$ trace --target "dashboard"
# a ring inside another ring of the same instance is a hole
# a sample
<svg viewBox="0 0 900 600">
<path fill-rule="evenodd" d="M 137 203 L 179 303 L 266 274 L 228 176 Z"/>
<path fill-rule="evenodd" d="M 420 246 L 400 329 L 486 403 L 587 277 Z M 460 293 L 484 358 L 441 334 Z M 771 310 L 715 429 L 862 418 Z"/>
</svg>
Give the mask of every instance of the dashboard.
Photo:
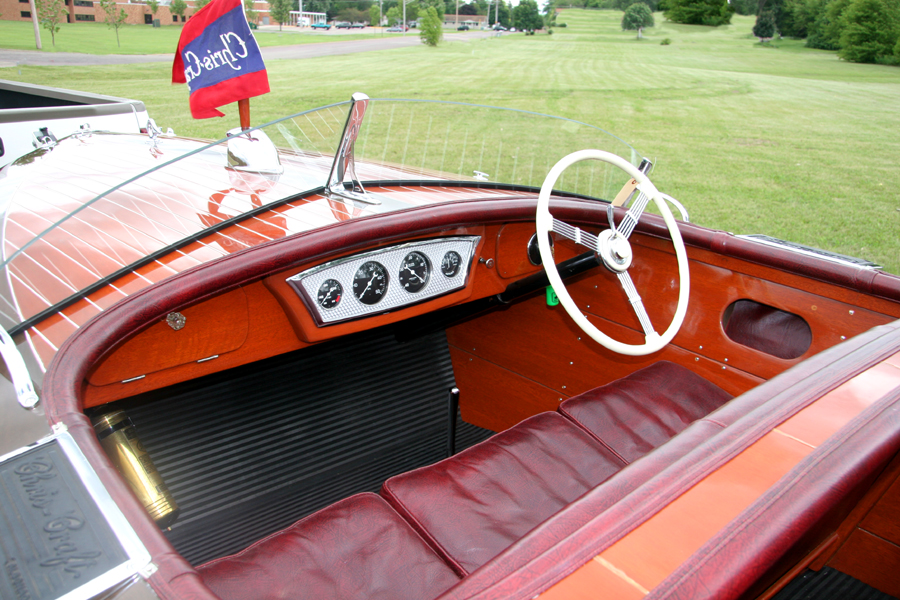
<svg viewBox="0 0 900 600">
<path fill-rule="evenodd" d="M 481 236 L 458 236 L 417 241 L 378 249 L 325 263 L 288 277 L 286 281 L 298 294 L 314 317 L 317 325 L 322 326 L 382 313 L 443 295 L 464 288 L 468 280 L 475 249 Z"/>
</svg>

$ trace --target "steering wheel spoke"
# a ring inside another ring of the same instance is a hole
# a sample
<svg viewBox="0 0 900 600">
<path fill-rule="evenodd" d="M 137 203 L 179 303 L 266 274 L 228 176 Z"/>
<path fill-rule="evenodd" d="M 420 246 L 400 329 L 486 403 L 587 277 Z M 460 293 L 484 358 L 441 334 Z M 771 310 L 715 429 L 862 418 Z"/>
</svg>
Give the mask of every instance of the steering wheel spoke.
<svg viewBox="0 0 900 600">
<path fill-rule="evenodd" d="M 617 274 L 621 284 L 626 293 L 628 300 L 636 314 L 643 330 L 646 336 L 651 337 L 658 335 L 655 330 L 646 311 L 641 298 L 636 289 L 630 275 L 626 272 L 622 272 Z"/>
<path fill-rule="evenodd" d="M 577 227 L 554 218 L 552 220 L 552 231 L 562 236 L 595 252 L 599 252 L 597 237 Z"/>
<path fill-rule="evenodd" d="M 610 350 L 623 354 L 638 356 L 657 352 L 672 340 L 683 322 L 687 308 L 690 287 L 687 256 L 678 226 L 666 202 L 647 176 L 622 157 L 599 150 L 583 150 L 566 156 L 555 165 L 545 179 L 539 195 L 536 213 L 537 240 L 544 268 L 549 280 L 567 313 L 587 335 Z M 610 338 L 589 321 L 572 299 L 557 270 L 547 234 L 552 231 L 598 253 L 606 268 L 616 273 L 645 334 L 645 343 L 637 345 L 626 344 Z M 612 205 L 608 211 L 609 228 L 595 236 L 553 217 L 549 211 L 549 200 L 554 186 L 564 170 L 571 165 L 582 160 L 600 160 L 622 169 L 637 182 L 638 194 L 619 226 L 614 223 Z M 668 228 L 675 251 L 679 275 L 677 303 L 671 323 L 662 335 L 657 333 L 628 272 L 632 262 L 632 249 L 628 240 L 651 199 L 656 204 Z"/>
<path fill-rule="evenodd" d="M 646 194 L 640 183 L 637 186 L 638 195 L 632 203 L 623 220 L 616 229 L 627 239 L 630 236 L 651 199 L 650 195 Z"/>
</svg>

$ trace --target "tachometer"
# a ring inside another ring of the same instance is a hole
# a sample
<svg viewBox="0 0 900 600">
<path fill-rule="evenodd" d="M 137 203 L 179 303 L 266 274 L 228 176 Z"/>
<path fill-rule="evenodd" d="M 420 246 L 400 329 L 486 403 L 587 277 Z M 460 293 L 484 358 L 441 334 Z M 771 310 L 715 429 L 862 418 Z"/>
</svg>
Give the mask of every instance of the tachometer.
<svg viewBox="0 0 900 600">
<path fill-rule="evenodd" d="M 353 282 L 353 291 L 358 300 L 364 304 L 373 305 L 381 301 L 387 291 L 388 281 L 388 276 L 385 268 L 381 263 L 374 261 L 369 261 L 362 264 L 356 272 Z"/>
<path fill-rule="evenodd" d="M 427 283 L 429 279 L 431 267 L 428 259 L 422 252 L 414 251 L 406 255 L 401 263 L 398 276 L 398 280 L 403 289 L 410 293 L 415 293 L 421 290 Z"/>
</svg>

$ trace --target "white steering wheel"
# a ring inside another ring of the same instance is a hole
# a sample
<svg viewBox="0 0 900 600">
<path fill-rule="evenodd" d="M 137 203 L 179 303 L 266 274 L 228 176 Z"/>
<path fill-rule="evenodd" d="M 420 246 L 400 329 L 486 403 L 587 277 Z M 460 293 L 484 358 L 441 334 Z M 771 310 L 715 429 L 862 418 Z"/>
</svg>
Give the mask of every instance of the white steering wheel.
<svg viewBox="0 0 900 600">
<path fill-rule="evenodd" d="M 599 150 L 582 150 L 564 157 L 551 169 L 542 186 L 537 205 L 536 220 L 537 240 L 543 265 L 552 286 L 564 308 L 579 327 L 594 340 L 608 349 L 626 355 L 639 356 L 653 353 L 661 349 L 673 339 L 682 324 L 688 305 L 690 283 L 686 250 L 675 219 L 661 194 L 644 174 L 629 162 L 614 154 Z M 616 273 L 645 333 L 645 343 L 638 345 L 627 344 L 610 338 L 594 326 L 574 303 L 558 273 L 549 242 L 549 235 L 551 231 L 586 247 L 598 254 L 607 268 Z M 584 160 L 599 160 L 620 168 L 636 181 L 639 194 L 617 228 L 614 223 L 612 205 L 606 206 L 610 227 L 596 236 L 554 218 L 549 211 L 549 200 L 553 187 L 564 170 L 573 164 Z M 661 336 L 656 332 L 627 270 L 632 261 L 632 250 L 628 239 L 650 199 L 656 203 L 668 228 L 674 246 L 679 272 L 679 294 L 675 314 L 667 330 Z"/>
</svg>

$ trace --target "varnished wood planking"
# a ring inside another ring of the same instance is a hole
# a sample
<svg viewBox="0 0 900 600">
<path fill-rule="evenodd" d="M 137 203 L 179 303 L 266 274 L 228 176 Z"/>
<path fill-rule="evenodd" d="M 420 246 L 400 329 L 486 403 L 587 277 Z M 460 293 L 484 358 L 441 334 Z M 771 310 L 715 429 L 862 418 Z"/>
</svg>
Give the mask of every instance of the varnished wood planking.
<svg viewBox="0 0 900 600">
<path fill-rule="evenodd" d="M 900 547 L 900 480 L 895 480 L 893 484 L 881 498 L 861 523 L 860 527 Z"/>
<path fill-rule="evenodd" d="M 235 351 L 224 353 L 215 359 L 199 363 L 191 362 L 152 373 L 142 379 L 123 384 L 117 382 L 102 386 L 85 384 L 84 407 L 87 408 L 192 379 L 301 348 L 308 345 L 298 339 L 278 303 L 261 282 L 242 287 L 250 307 L 248 334 L 243 344 Z M 117 361 L 115 352 L 106 360 Z"/>
<path fill-rule="evenodd" d="M 885 593 L 896 597 L 900 596 L 900 547 L 861 529 L 857 529 L 852 533 L 847 541 L 829 562 L 829 566 L 854 577 Z"/>
<path fill-rule="evenodd" d="M 160 321 L 119 346 L 109 360 L 104 361 L 87 377 L 91 385 L 99 386 L 157 372 L 161 370 L 233 351 L 240 347 L 247 338 L 249 329 L 249 311 L 247 298 L 243 288 L 232 291 L 179 312 L 185 319 L 183 329 L 175 330 L 165 321 Z"/>
</svg>

